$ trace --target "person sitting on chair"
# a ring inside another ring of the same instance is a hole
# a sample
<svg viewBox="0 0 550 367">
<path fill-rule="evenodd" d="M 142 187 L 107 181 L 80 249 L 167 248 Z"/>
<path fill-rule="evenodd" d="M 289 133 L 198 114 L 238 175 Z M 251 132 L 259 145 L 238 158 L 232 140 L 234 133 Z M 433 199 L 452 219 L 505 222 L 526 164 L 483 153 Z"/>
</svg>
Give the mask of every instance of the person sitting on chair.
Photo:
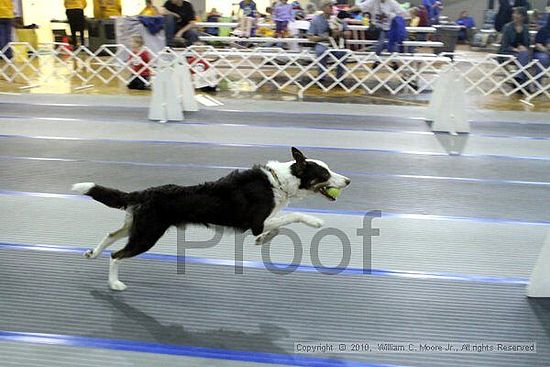
<svg viewBox="0 0 550 367">
<path fill-rule="evenodd" d="M 212 8 L 208 14 L 206 16 L 206 22 L 211 23 L 217 23 L 221 17 L 222 15 L 218 12 L 216 8 Z M 213 36 L 219 36 L 219 28 L 215 27 L 209 27 L 205 29 L 205 33 L 206 33 Z"/>
<path fill-rule="evenodd" d="M 504 26 L 500 49 L 498 53 L 512 55 L 516 57 L 521 66 L 527 65 L 530 61 L 530 54 L 529 50 L 530 44 L 530 36 L 527 21 L 528 16 L 525 8 L 521 7 L 513 8 L 512 21 Z M 516 81 L 522 83 L 526 81 L 527 76 L 524 72 L 520 72 L 515 76 Z"/>
<path fill-rule="evenodd" d="M 545 26 L 539 30 L 536 36 L 535 41 L 535 48 L 534 59 L 537 59 L 542 66 L 537 65 L 536 70 L 536 75 L 540 74 L 546 69 L 550 68 L 550 17 L 548 17 Z M 537 80 L 541 85 L 545 75 L 544 73 Z M 545 74 L 548 75 L 548 70 Z"/>
<path fill-rule="evenodd" d="M 194 30 L 196 15 L 193 6 L 190 2 L 183 0 L 167 0 L 161 10 L 161 14 L 165 15 L 165 29 L 167 44 L 169 47 L 178 46 L 188 47 L 199 40 L 199 35 L 195 29 Z"/>
<path fill-rule="evenodd" d="M 140 36 L 133 36 L 131 39 L 131 50 L 133 55 L 130 56 L 128 61 L 132 69 L 137 75 L 135 75 L 127 86 L 129 89 L 142 90 L 147 89 L 146 83 L 150 77 L 150 70 L 147 64 L 151 61 L 151 56 L 148 51 L 144 47 L 144 39 Z"/>
<path fill-rule="evenodd" d="M 475 27 L 475 21 L 472 17 L 467 14 L 469 13 L 465 10 L 460 13 L 459 19 L 456 22 L 457 25 L 461 26 L 461 28 L 459 32 L 458 39 L 460 41 L 467 41 L 468 39 L 468 30 Z"/>
<path fill-rule="evenodd" d="M 314 17 L 311 22 L 308 34 L 311 42 L 315 43 L 315 53 L 318 58 L 325 54 L 328 49 L 335 47 L 335 40 L 345 36 L 348 32 L 347 24 L 343 21 L 341 30 L 331 30 L 330 20 L 333 13 L 333 4 L 331 0 L 327 0 L 322 3 L 321 9 L 322 13 Z M 319 75 L 321 76 L 320 81 L 323 83 L 328 80 L 328 75 L 323 75 L 327 69 L 329 55 L 326 55 L 319 60 Z M 342 59 L 347 53 L 343 51 L 331 51 L 331 55 L 338 59 Z M 340 63 L 336 68 L 336 78 L 339 79 L 344 75 L 344 69 Z"/>
</svg>

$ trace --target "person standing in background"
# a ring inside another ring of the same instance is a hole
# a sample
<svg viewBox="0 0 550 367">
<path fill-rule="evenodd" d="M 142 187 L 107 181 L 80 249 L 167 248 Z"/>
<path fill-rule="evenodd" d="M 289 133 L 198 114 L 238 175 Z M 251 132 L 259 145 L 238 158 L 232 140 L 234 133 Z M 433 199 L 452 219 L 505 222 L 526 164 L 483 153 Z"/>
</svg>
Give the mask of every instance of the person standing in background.
<svg viewBox="0 0 550 367">
<path fill-rule="evenodd" d="M 499 0 L 499 9 L 496 15 L 495 20 L 495 28 L 498 32 L 502 31 L 505 25 L 512 21 L 512 16 L 513 8 L 518 7 L 522 7 L 526 9 L 526 10 L 530 10 L 531 8 L 529 1 L 525 0 Z"/>
<path fill-rule="evenodd" d="M 384 49 L 386 40 L 394 17 L 398 16 L 406 17 L 406 12 L 401 7 L 399 3 L 395 0 L 367 0 L 358 4 L 358 5 L 363 13 L 369 13 L 371 16 L 370 20 L 372 24 L 380 30 L 379 38 L 375 50 L 376 54 L 379 56 Z"/>
<path fill-rule="evenodd" d="M 160 14 L 159 10 L 152 4 L 152 0 L 146 0 L 146 5 L 144 9 L 138 14 L 141 16 L 159 16 Z"/>
<path fill-rule="evenodd" d="M 84 46 L 85 42 L 84 31 L 86 27 L 86 19 L 84 15 L 84 9 L 86 8 L 87 4 L 86 0 L 64 0 L 64 5 L 66 9 L 66 15 L 69 23 L 71 35 L 71 46 L 72 44 L 75 48 L 78 44 L 77 39 L 77 31 L 80 35 L 80 44 Z"/>
<path fill-rule="evenodd" d="M 257 12 L 257 8 L 256 3 L 252 0 L 242 0 L 239 4 L 239 22 L 238 31 L 240 31 L 239 36 L 247 38 L 252 35 L 256 20 Z"/>
<path fill-rule="evenodd" d="M 113 17 L 121 16 L 122 14 L 121 0 L 94 0 L 94 14 L 95 18 L 102 19 L 107 19 Z"/>
<path fill-rule="evenodd" d="M 430 24 L 430 25 L 434 25 L 439 23 L 439 17 L 441 12 L 443 8 L 443 5 L 442 0 L 422 0 L 422 4 L 426 9 L 428 13 Z"/>
<path fill-rule="evenodd" d="M 280 0 L 282 1 L 275 6 L 273 14 L 273 18 L 275 22 L 276 26 L 276 36 L 279 38 L 286 37 L 288 30 L 288 24 L 293 18 L 293 8 L 291 4 L 288 4 L 288 0 Z"/>
<path fill-rule="evenodd" d="M 494 26 L 497 32 L 501 32 L 505 25 L 511 21 L 512 15 L 512 5 L 510 4 L 510 0 L 499 0 L 499 9 L 495 17 L 495 22 Z"/>
<path fill-rule="evenodd" d="M 528 11 L 532 9 L 530 2 L 527 0 L 513 0 L 513 8 L 514 7 L 522 7 L 526 9 Z"/>
<path fill-rule="evenodd" d="M 8 44 L 12 41 L 12 32 L 14 13 L 12 0 L 0 0 L 0 51 Z M 12 51 L 9 47 L 5 52 L 5 56 L 8 58 L 12 58 Z"/>
</svg>

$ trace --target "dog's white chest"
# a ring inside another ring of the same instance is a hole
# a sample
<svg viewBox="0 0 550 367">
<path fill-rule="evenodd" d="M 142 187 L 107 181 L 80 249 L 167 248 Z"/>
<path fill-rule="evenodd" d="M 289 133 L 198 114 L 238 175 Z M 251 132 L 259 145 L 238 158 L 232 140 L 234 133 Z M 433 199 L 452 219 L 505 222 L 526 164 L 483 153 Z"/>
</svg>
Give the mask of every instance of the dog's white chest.
<svg viewBox="0 0 550 367">
<path fill-rule="evenodd" d="M 270 217 L 276 214 L 286 207 L 288 205 L 289 201 L 288 195 L 280 190 L 275 189 L 277 190 L 274 190 L 274 199 L 275 205 Z"/>
</svg>

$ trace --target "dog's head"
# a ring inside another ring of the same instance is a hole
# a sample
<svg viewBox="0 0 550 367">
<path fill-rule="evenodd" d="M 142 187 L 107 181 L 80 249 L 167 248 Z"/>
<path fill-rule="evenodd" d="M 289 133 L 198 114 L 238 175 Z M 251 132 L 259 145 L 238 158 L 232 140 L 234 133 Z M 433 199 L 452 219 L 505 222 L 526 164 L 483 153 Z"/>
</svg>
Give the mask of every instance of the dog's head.
<svg viewBox="0 0 550 367">
<path fill-rule="evenodd" d="M 351 181 L 349 178 L 331 171 L 327 164 L 321 161 L 306 158 L 301 151 L 293 147 L 291 151 L 295 162 L 290 167 L 290 173 L 299 180 L 299 190 L 304 190 L 310 193 L 318 193 L 326 197 L 329 200 L 334 201 L 337 199 L 332 194 L 330 188 L 342 189 L 349 185 Z"/>
</svg>

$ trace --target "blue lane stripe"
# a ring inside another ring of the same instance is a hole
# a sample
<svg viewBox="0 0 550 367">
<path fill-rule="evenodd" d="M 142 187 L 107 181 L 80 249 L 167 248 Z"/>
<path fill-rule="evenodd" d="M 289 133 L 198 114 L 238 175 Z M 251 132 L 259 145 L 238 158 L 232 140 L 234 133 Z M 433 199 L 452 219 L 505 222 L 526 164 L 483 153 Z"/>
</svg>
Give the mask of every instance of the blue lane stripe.
<svg viewBox="0 0 550 367">
<path fill-rule="evenodd" d="M 129 140 L 109 138 L 86 138 L 51 136 L 39 136 L 12 134 L 0 134 L 0 138 L 19 138 L 49 140 L 74 141 L 109 142 L 124 143 L 156 144 L 191 145 L 222 147 L 253 148 L 283 148 L 288 149 L 292 146 L 281 144 L 254 144 L 203 142 L 192 142 L 168 140 Z M 423 155 L 426 156 L 456 156 L 472 158 L 485 158 L 515 160 L 525 160 L 550 161 L 550 157 L 530 156 L 514 156 L 487 154 L 464 153 L 458 154 L 451 154 L 439 152 L 404 151 L 387 149 L 357 148 L 328 147 L 304 145 L 299 145 L 299 147 L 305 149 L 333 151 L 354 152 L 367 152 L 397 154 Z"/>
<path fill-rule="evenodd" d="M 365 363 L 357 361 L 315 357 L 297 354 L 281 354 L 247 351 L 232 350 L 180 345 L 165 344 L 126 340 L 99 338 L 68 335 L 4 331 L 0 331 L 0 340 L 14 342 L 49 345 L 113 350 L 137 352 L 177 356 L 226 360 L 260 363 L 310 367 L 405 367 L 393 365 Z"/>
<path fill-rule="evenodd" d="M 211 165 L 187 163 L 157 163 L 129 161 L 103 160 L 66 158 L 44 157 L 3 156 L 0 156 L 0 160 L 21 160 L 55 162 L 81 163 L 81 162 L 101 164 L 108 164 L 153 167 L 182 168 L 201 168 L 210 169 L 233 170 L 241 169 L 242 171 L 251 167 L 237 166 L 228 166 L 216 164 Z M 361 172 L 342 170 L 336 172 L 344 175 L 388 178 L 404 178 L 428 180 L 454 181 L 490 184 L 517 185 L 550 186 L 550 182 L 536 181 L 509 180 L 476 178 L 441 176 L 419 175 L 395 174 L 377 173 Z"/>
<path fill-rule="evenodd" d="M 550 221 L 531 221 L 515 219 L 492 218 L 484 217 L 451 216 L 437 215 L 414 214 L 382 212 L 382 218 L 398 218 L 405 219 L 428 220 L 461 221 L 479 223 L 509 224 L 520 225 L 543 226 L 550 226 Z M 9 190 L 4 190 L 0 189 L 0 196 L 14 196 L 33 197 L 52 198 L 76 200 L 93 200 L 92 198 L 84 195 L 62 194 L 52 193 L 30 192 L 25 192 Z M 298 212 L 334 215 L 364 216 L 374 209 L 360 210 L 343 210 L 321 209 L 291 207 L 287 207 L 282 211 L 291 212 L 299 211 Z"/>
<path fill-rule="evenodd" d="M 516 285 L 524 285 L 529 283 L 529 279 L 522 277 L 506 277 L 475 275 L 468 275 L 439 272 L 405 271 L 393 270 L 353 268 L 330 268 L 331 269 L 338 270 L 340 275 L 363 275 L 381 277 L 393 277 L 422 280 L 437 280 L 459 282 L 471 282 Z M 24 250 L 33 251 L 82 254 L 89 249 L 69 246 L 52 245 L 30 244 L 6 243 L 0 242 L 0 249 Z M 206 258 L 190 256 L 185 256 L 186 263 L 200 264 L 205 265 L 228 266 L 235 267 L 235 261 L 230 260 Z M 148 260 L 153 260 L 171 262 L 176 262 L 181 259 L 176 255 L 153 253 L 145 253 L 137 256 L 137 258 Z M 290 266 L 300 272 L 319 272 L 313 265 L 282 263 L 273 263 L 273 267 L 282 269 Z M 242 268 L 267 270 L 265 264 L 260 261 L 248 261 L 242 261 Z M 110 251 L 106 250 L 101 256 L 106 257 L 110 256 Z"/>
</svg>

